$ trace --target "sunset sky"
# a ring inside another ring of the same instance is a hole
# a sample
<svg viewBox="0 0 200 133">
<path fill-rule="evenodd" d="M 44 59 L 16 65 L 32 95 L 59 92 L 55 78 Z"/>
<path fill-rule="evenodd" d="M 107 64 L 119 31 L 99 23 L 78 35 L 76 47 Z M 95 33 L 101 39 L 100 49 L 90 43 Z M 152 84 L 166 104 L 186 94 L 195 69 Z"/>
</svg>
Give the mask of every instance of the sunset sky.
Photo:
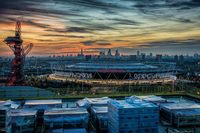
<svg viewBox="0 0 200 133">
<path fill-rule="evenodd" d="M 25 44 L 32 43 L 35 45 L 29 55 L 40 55 L 66 54 L 68 52 L 79 52 L 81 48 L 88 53 L 96 53 L 111 48 L 113 51 L 117 49 L 124 54 L 135 54 L 137 50 L 149 53 L 174 54 L 189 54 L 200 53 L 200 0 L 0 0 L 0 55 L 10 56 L 12 53 L 8 46 L 2 41 L 8 36 L 14 35 L 15 23 L 16 18 L 22 17 L 22 36 Z"/>
</svg>

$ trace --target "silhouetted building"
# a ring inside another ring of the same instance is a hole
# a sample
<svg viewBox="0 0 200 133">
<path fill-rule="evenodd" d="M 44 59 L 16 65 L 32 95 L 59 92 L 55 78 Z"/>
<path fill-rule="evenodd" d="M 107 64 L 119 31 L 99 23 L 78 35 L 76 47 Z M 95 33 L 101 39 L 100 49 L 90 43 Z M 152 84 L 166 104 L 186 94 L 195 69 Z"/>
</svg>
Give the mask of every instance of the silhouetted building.
<svg viewBox="0 0 200 133">
<path fill-rule="evenodd" d="M 200 57 L 199 56 L 198 53 L 195 53 L 194 56 L 196 58 Z"/>
<path fill-rule="evenodd" d="M 99 54 L 100 57 L 104 57 L 105 56 L 105 52 L 104 51 L 100 51 Z"/>
<path fill-rule="evenodd" d="M 178 62 L 178 55 L 175 55 L 174 57 L 174 61 L 177 62 Z"/>
<path fill-rule="evenodd" d="M 145 53 L 141 53 L 141 59 L 144 60 L 146 59 L 146 54 Z"/>
<path fill-rule="evenodd" d="M 120 54 L 118 50 L 116 50 L 115 55 L 116 56 L 120 56 Z"/>
<path fill-rule="evenodd" d="M 180 63 L 184 62 L 184 56 L 182 55 L 179 56 L 179 61 Z"/>
<path fill-rule="evenodd" d="M 87 61 L 91 60 L 92 56 L 90 55 L 86 55 L 85 58 Z"/>
<path fill-rule="evenodd" d="M 156 57 L 156 61 L 161 62 L 162 60 L 162 55 L 161 54 L 157 54 Z"/>
<path fill-rule="evenodd" d="M 79 57 L 83 57 L 84 56 L 83 49 L 81 49 L 81 51 L 78 55 Z"/>
<path fill-rule="evenodd" d="M 140 55 L 140 51 L 137 51 L 137 57 L 141 56 Z"/>
<path fill-rule="evenodd" d="M 137 55 L 131 55 L 129 56 L 130 60 L 135 60 L 133 61 L 137 60 Z"/>
<path fill-rule="evenodd" d="M 108 52 L 107 56 L 112 56 L 111 49 L 109 49 Z"/>
</svg>

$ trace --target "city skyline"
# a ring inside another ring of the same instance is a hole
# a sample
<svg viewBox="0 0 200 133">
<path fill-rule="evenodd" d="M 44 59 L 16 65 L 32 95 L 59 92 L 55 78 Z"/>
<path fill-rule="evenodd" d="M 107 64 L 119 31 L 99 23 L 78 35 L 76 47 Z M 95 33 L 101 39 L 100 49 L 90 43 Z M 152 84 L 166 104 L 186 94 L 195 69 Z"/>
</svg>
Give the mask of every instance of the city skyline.
<svg viewBox="0 0 200 133">
<path fill-rule="evenodd" d="M 0 51 L 1 49 L 0 56 L 8 56 L 12 55 L 11 50 L 2 41 L 8 36 L 14 35 L 15 23 L 16 18 L 22 17 L 22 37 L 25 43 L 25 44 L 32 43 L 34 44 L 34 48 L 30 53 L 30 55 L 50 55 L 68 52 L 79 52 L 81 48 L 87 53 L 99 53 L 99 51 L 104 51 L 108 49 L 116 50 L 117 49 L 123 54 L 135 54 L 138 50 L 146 53 L 163 54 L 176 55 L 174 54 L 192 55 L 200 51 L 200 16 L 198 12 L 200 12 L 200 2 L 197 0 L 135 0 L 114 0 L 110 1 L 102 0 L 37 0 L 33 1 L 29 0 L 21 0 L 17 2 L 13 0 L 8 0 L 6 1 L 2 1 L 0 5 Z"/>
</svg>

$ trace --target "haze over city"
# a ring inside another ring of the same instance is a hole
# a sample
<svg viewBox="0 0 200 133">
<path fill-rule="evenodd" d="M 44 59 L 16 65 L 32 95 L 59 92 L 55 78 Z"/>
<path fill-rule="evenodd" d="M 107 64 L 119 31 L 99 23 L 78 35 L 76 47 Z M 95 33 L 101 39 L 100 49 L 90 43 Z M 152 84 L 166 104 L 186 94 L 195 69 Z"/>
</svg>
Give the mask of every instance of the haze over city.
<svg viewBox="0 0 200 133">
<path fill-rule="evenodd" d="M 81 48 L 87 53 L 92 54 L 99 53 L 99 51 L 105 50 L 110 48 L 114 50 L 118 49 L 122 54 L 135 54 L 137 50 L 144 52 L 164 54 L 190 54 L 192 55 L 200 51 L 200 14 L 200 2 L 197 0 L 120 0 L 41 0 L 21 0 L 16 2 L 16 0 L 8 0 L 0 2 L 0 56 L 8 56 L 12 55 L 12 51 L 2 42 L 6 37 L 14 35 L 14 29 L 16 17 L 21 17 L 22 21 L 22 37 L 25 44 L 33 43 L 34 47 L 30 53 L 30 54 L 35 56 L 40 55 L 66 54 L 66 52 L 79 52 Z"/>
</svg>

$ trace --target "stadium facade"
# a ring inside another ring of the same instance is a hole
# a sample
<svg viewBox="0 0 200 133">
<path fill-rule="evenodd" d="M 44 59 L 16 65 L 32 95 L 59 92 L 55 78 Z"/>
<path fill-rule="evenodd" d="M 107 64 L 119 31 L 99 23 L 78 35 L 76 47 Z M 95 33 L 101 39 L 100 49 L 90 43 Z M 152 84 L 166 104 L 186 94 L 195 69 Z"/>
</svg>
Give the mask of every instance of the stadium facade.
<svg viewBox="0 0 200 133">
<path fill-rule="evenodd" d="M 77 63 L 69 65 L 59 66 L 57 65 L 53 67 L 53 71 L 54 71 L 53 75 L 58 77 L 62 77 L 67 79 L 88 80 L 101 80 L 105 81 L 106 80 L 131 81 L 154 80 L 168 79 L 175 80 L 176 78 L 177 77 L 173 76 L 175 72 L 175 68 L 176 64 L 167 62 L 163 62 L 165 63 Z"/>
</svg>

